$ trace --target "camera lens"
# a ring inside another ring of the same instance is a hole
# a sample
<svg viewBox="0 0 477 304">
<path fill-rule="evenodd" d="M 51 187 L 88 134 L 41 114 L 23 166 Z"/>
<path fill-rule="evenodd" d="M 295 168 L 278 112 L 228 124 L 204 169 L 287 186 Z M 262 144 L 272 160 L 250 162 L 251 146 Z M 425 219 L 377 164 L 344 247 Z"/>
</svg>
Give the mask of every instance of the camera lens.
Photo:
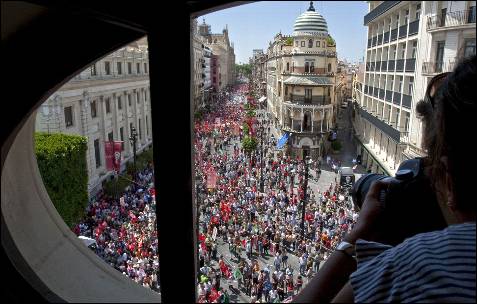
<svg viewBox="0 0 477 304">
<path fill-rule="evenodd" d="M 356 206 L 360 209 L 361 209 L 364 199 L 371 185 L 374 181 L 381 180 L 389 177 L 390 176 L 379 174 L 371 173 L 369 174 L 363 175 L 354 185 L 352 188 L 351 193 L 352 198 L 355 205 Z"/>
</svg>

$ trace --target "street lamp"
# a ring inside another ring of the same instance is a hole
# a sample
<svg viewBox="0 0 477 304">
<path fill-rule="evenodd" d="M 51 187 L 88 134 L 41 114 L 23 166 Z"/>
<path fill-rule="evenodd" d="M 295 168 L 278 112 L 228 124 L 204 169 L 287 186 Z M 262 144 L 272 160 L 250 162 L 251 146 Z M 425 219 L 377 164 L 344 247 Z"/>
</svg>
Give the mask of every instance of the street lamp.
<svg viewBox="0 0 477 304">
<path fill-rule="evenodd" d="M 134 171 L 134 175 L 133 180 L 137 179 L 136 178 L 137 169 L 136 164 L 136 147 L 137 137 L 138 135 L 133 125 L 131 128 L 131 135 L 129 138 L 132 143 L 133 147 L 133 153 Z"/>
<path fill-rule="evenodd" d="M 302 220 L 301 224 L 302 240 L 304 240 L 304 235 L 305 231 L 304 230 L 305 212 L 307 200 L 307 192 L 308 182 L 309 166 L 308 166 L 311 161 L 310 157 L 308 156 L 307 155 L 304 159 L 305 172 L 304 191 L 304 196 L 302 204 Z"/>
</svg>

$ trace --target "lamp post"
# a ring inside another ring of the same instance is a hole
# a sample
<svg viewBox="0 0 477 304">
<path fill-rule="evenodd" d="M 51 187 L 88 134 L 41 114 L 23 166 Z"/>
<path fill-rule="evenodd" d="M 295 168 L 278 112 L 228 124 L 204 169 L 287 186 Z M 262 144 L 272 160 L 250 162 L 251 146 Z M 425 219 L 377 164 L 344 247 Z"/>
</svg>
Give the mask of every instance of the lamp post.
<svg viewBox="0 0 477 304">
<path fill-rule="evenodd" d="M 135 182 L 136 178 L 137 169 L 136 164 L 136 150 L 137 134 L 136 130 L 133 125 L 133 127 L 131 127 L 131 135 L 129 138 L 132 143 L 133 147 L 133 156 L 134 170 L 134 174 L 133 179 Z"/>
<path fill-rule="evenodd" d="M 310 157 L 309 156 L 305 156 L 307 157 L 304 160 L 305 171 L 304 190 L 304 196 L 302 204 L 302 220 L 301 224 L 302 240 L 304 240 L 304 233 L 305 233 L 304 229 L 305 213 L 307 200 L 307 196 L 308 176 L 309 171 L 308 173 L 309 168 L 308 166 L 310 161 Z"/>
</svg>

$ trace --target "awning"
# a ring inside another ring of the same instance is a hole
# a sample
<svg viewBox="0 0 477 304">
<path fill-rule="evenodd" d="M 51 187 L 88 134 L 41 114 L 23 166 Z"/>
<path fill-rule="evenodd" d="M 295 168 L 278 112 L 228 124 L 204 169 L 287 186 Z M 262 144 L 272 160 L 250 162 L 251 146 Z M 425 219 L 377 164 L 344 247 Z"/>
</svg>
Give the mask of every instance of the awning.
<svg viewBox="0 0 477 304">
<path fill-rule="evenodd" d="M 286 143 L 289 137 L 289 133 L 286 133 L 278 140 L 277 145 L 277 149 L 281 149 Z"/>
<path fill-rule="evenodd" d="M 285 84 L 300 85 L 332 85 L 332 82 L 329 77 L 321 76 L 290 76 L 290 77 L 286 79 L 283 83 Z"/>
<path fill-rule="evenodd" d="M 267 98 L 266 96 L 262 96 L 258 101 L 260 102 L 264 102 Z"/>
</svg>

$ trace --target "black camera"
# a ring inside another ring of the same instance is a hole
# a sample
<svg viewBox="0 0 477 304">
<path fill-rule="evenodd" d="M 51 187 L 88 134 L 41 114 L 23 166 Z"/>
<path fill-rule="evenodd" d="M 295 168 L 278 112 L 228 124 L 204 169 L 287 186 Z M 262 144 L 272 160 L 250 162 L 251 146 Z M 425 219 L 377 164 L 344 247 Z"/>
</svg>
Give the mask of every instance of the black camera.
<svg viewBox="0 0 477 304">
<path fill-rule="evenodd" d="M 426 160 L 423 158 L 414 158 L 401 163 L 394 177 L 372 173 L 362 176 L 353 186 L 351 190 L 351 194 L 355 208 L 360 209 L 372 183 L 378 180 L 382 180 L 389 183 L 388 189 L 381 191 L 379 199 L 383 206 L 383 215 L 376 228 L 379 235 L 382 235 L 387 243 L 392 245 L 396 245 L 400 243 L 405 239 L 417 234 L 432 231 L 444 229 L 447 225 L 439 206 L 435 192 L 428 177 L 424 172 Z"/>
</svg>

